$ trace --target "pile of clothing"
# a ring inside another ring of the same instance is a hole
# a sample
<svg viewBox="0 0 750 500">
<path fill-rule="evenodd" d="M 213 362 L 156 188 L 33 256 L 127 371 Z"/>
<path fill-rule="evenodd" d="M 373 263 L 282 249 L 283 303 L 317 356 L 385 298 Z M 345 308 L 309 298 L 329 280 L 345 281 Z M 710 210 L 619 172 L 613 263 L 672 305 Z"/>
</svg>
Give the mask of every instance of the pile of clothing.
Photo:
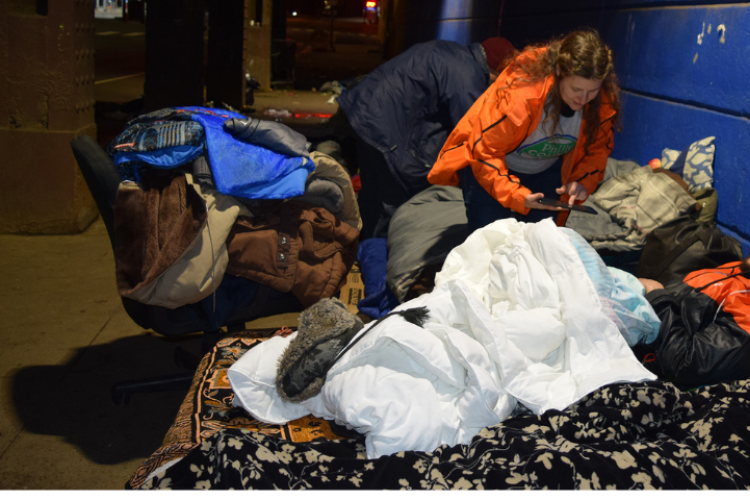
<svg viewBox="0 0 750 500">
<path fill-rule="evenodd" d="M 248 118 L 235 112 L 203 107 L 179 107 L 160 110 L 134 118 L 106 149 L 124 180 L 118 189 L 114 209 L 115 258 L 119 294 L 140 302 L 172 309 L 202 300 L 214 292 L 226 273 L 256 281 L 282 292 L 294 294 L 305 307 L 336 293 L 343 284 L 355 259 L 361 222 L 355 195 L 348 172 L 330 156 L 317 152 L 311 154 L 305 137 L 280 123 Z"/>
</svg>

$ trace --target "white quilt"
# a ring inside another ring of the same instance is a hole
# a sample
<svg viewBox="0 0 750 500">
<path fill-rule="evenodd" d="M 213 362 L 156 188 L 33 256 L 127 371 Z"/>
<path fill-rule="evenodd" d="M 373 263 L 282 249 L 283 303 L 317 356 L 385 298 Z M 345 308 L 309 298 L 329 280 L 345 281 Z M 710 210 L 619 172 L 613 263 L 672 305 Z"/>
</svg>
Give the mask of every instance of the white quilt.
<svg viewBox="0 0 750 500">
<path fill-rule="evenodd" d="M 350 426 L 365 434 L 368 459 L 407 450 L 431 451 L 442 444 L 466 444 L 485 427 L 499 423 L 511 415 L 519 403 L 534 413 L 564 408 L 605 384 L 656 379 L 635 358 L 613 321 L 605 314 L 592 282 L 568 236 L 549 219 L 532 225 L 506 218 L 477 231 L 448 255 L 433 292 L 399 306 L 396 310 L 427 305 L 431 316 L 422 329 L 397 317 L 388 318 L 375 328 L 367 324 L 360 340 L 332 367 L 320 394 L 298 405 L 281 401 L 274 387 L 277 360 L 296 333 L 288 338 L 275 337 L 248 351 L 229 371 L 229 379 L 236 396 L 235 401 L 262 422 L 280 424 L 310 414 Z"/>
</svg>

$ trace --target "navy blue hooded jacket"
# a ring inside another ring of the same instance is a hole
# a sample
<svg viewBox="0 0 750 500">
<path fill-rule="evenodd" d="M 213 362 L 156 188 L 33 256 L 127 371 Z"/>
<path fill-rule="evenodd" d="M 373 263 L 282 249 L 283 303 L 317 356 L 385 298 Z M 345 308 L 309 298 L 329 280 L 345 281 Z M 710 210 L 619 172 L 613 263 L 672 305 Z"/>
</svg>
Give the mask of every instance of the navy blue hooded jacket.
<svg viewBox="0 0 750 500">
<path fill-rule="evenodd" d="M 430 186 L 426 177 L 447 137 L 462 117 L 490 84 L 490 76 L 482 47 L 478 42 L 468 46 L 448 41 L 438 40 L 415 45 L 379 67 L 353 88 L 344 92 L 338 99 L 339 106 L 360 138 L 381 152 L 393 174 L 410 196 Z"/>
</svg>

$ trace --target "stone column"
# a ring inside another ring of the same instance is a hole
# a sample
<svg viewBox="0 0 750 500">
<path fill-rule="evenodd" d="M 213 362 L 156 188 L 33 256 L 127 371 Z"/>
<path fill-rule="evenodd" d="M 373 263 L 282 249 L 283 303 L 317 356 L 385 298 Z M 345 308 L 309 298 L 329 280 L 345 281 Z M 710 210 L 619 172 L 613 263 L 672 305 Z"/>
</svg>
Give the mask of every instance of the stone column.
<svg viewBox="0 0 750 500">
<path fill-rule="evenodd" d="M 3 117 L 0 123 L 0 157 L 2 176 L 0 184 L 0 233 L 55 234 L 81 232 L 96 218 L 98 211 L 73 156 L 69 143 L 74 137 L 85 134 L 96 137 L 94 115 L 94 0 L 39 1 L 7 0 L 0 3 L 0 105 Z"/>
</svg>

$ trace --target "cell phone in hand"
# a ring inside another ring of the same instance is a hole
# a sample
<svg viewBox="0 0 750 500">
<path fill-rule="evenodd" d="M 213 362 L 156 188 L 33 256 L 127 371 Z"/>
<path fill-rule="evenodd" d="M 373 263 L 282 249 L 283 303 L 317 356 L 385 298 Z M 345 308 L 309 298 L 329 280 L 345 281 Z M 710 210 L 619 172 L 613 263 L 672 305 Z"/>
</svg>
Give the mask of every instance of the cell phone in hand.
<svg viewBox="0 0 750 500">
<path fill-rule="evenodd" d="M 546 205 L 559 207 L 579 211 L 591 214 L 597 214 L 596 210 L 590 207 L 582 205 L 578 205 L 574 204 L 572 206 L 565 202 L 558 200 L 547 198 L 542 198 L 536 201 L 540 203 Z"/>
</svg>

